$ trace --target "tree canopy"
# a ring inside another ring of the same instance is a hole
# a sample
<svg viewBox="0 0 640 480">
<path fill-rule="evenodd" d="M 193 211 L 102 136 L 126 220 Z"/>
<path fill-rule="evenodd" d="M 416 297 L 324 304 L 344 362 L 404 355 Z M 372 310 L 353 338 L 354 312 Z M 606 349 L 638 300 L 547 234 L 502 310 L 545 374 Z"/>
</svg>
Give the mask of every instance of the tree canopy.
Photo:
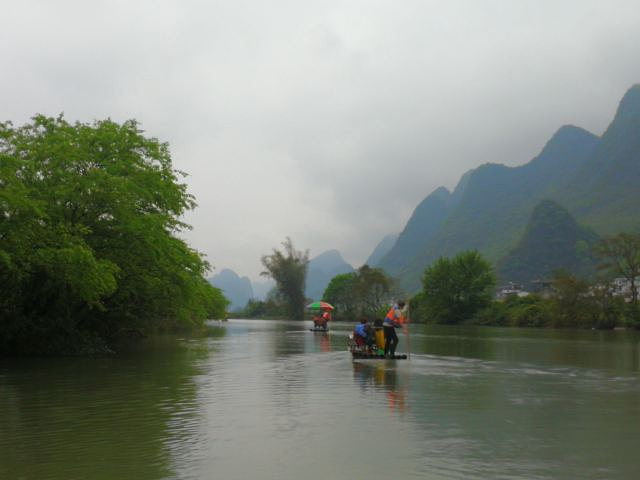
<svg viewBox="0 0 640 480">
<path fill-rule="evenodd" d="M 430 321 L 454 324 L 470 319 L 476 312 L 490 304 L 492 297 L 492 290 L 495 284 L 495 277 L 490 264 L 476 251 L 464 251 L 452 258 L 442 257 L 424 271 L 423 278 L 423 289 L 419 298 Z"/>
<path fill-rule="evenodd" d="M 286 303 L 288 315 L 289 319 L 303 319 L 305 308 L 305 286 L 307 269 L 309 261 L 309 251 L 304 252 L 296 250 L 291 239 L 287 237 L 282 244 L 284 248 L 284 252 L 274 248 L 272 255 L 263 255 L 261 261 L 266 270 L 260 274 L 270 277 L 276 282 L 276 291 L 280 299 Z"/>
<path fill-rule="evenodd" d="M 374 268 L 364 265 L 354 272 L 335 276 L 328 285 L 322 298 L 336 307 L 335 318 L 346 320 L 352 320 L 360 316 L 374 317 L 384 315 L 384 310 L 387 306 L 392 293 L 393 283 L 391 278 L 387 276 L 381 268 Z"/>
<path fill-rule="evenodd" d="M 202 256 L 177 236 L 187 225 L 180 221 L 181 216 L 197 204 L 179 179 L 183 174 L 173 169 L 168 145 L 153 138 L 146 138 L 134 120 L 119 124 L 110 120 L 70 124 L 61 116 L 55 118 L 36 116 L 29 124 L 16 128 L 10 123 L 0 123 L 0 346 L 4 352 L 53 353 L 81 351 L 85 344 L 105 346 L 131 329 L 144 331 L 199 326 L 206 317 L 222 317 L 227 303 L 221 292 L 207 283 L 203 276 L 209 266 Z"/>
</svg>

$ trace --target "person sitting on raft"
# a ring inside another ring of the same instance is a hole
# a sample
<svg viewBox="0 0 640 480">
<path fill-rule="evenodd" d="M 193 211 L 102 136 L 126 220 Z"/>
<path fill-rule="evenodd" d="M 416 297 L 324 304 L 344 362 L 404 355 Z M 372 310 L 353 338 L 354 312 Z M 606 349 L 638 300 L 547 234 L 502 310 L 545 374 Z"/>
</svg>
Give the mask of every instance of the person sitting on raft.
<svg viewBox="0 0 640 480">
<path fill-rule="evenodd" d="M 312 319 L 314 323 L 314 328 L 317 328 L 326 330 L 327 328 L 327 323 L 331 320 L 331 316 L 329 312 L 328 311 L 324 311 L 321 315 L 314 315 Z"/>
<path fill-rule="evenodd" d="M 385 342 L 383 326 L 383 318 L 377 318 L 374 320 L 373 327 L 374 333 L 377 349 L 381 352 L 384 350 Z"/>
<path fill-rule="evenodd" d="M 384 319 L 383 324 L 385 343 L 384 352 L 385 356 L 394 357 L 398 342 L 398 338 L 394 328 L 404 327 L 405 320 L 404 315 L 404 310 L 405 304 L 404 300 L 400 300 L 391 307 Z"/>
<path fill-rule="evenodd" d="M 354 340 L 357 346 L 361 348 L 367 348 L 368 350 L 372 350 L 372 348 L 375 343 L 375 337 L 371 327 L 368 323 L 368 318 L 362 317 L 359 324 L 358 323 L 354 329 Z"/>
</svg>

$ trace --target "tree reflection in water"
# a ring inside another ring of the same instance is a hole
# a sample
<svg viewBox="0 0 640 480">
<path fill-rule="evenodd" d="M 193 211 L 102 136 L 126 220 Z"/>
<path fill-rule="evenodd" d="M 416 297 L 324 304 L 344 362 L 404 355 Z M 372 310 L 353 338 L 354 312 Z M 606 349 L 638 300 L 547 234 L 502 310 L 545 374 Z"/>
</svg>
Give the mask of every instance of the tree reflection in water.
<svg viewBox="0 0 640 480">
<path fill-rule="evenodd" d="M 209 354 L 206 343 L 183 341 L 168 337 L 150 339 L 136 351 L 122 352 L 113 358 L 67 358 L 46 360 L 46 365 L 42 359 L 20 359 L 0 364 L 0 453 L 0 478 L 39 478 L 56 479 L 79 478 L 104 479 L 126 478 L 147 479 L 166 478 L 172 476 L 171 456 L 187 439 L 187 427 L 197 421 L 197 398 L 194 377 L 201 373 L 200 364 Z M 208 332 L 213 336 L 224 334 L 224 329 Z"/>
</svg>

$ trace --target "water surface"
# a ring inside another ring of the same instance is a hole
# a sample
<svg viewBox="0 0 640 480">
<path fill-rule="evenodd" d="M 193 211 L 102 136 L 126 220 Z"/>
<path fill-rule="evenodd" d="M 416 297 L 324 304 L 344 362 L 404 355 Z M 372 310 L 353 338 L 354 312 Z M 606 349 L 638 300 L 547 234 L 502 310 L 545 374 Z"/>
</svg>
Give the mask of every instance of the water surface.
<svg viewBox="0 0 640 480">
<path fill-rule="evenodd" d="M 350 325 L 333 324 L 329 334 L 308 332 L 311 322 L 235 321 L 213 325 L 210 336 L 199 338 L 157 337 L 108 359 L 13 359 L 0 361 L 0 478 L 17 479 L 336 479 L 640 479 L 640 336 L 634 332 L 602 332 L 412 326 L 410 339 L 401 336 L 399 352 L 410 350 L 410 361 L 353 363 L 344 348 Z"/>
</svg>

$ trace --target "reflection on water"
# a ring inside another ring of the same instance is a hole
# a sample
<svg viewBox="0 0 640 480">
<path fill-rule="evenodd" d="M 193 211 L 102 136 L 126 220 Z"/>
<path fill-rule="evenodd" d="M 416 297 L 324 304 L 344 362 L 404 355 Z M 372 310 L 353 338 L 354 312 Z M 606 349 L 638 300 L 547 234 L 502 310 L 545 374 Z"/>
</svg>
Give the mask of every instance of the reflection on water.
<svg viewBox="0 0 640 480">
<path fill-rule="evenodd" d="M 177 344 L 175 339 L 157 338 L 149 342 L 142 351 L 123 353 L 117 358 L 85 359 L 28 359 L 7 361 L 0 366 L 0 478 L 94 478 L 164 478 L 170 476 L 170 451 L 173 425 L 190 423 L 196 410 L 196 387 L 193 378 L 200 373 L 196 362 L 208 355 L 208 350 L 185 342 Z"/>
<path fill-rule="evenodd" d="M 203 338 L 157 338 L 137 348 L 107 359 L 3 360 L 0 364 L 0 478 L 49 479 L 89 478 L 148 479 L 198 479 L 295 478 L 316 479 L 393 478 L 462 479 L 509 478 L 640 478 L 636 455 L 640 417 L 639 336 L 633 332 L 557 332 L 532 330 L 411 326 L 411 360 L 394 362 L 370 360 L 352 362 L 345 348 L 351 325 L 334 323 L 329 333 L 309 332 L 310 322 L 233 321 L 218 325 Z M 408 339 L 401 337 L 400 351 L 406 348 Z"/>
<path fill-rule="evenodd" d="M 364 360 L 366 361 L 353 362 L 354 377 L 364 392 L 370 391 L 374 394 L 379 394 L 385 397 L 387 402 L 389 411 L 392 412 L 404 413 L 407 406 L 407 402 L 409 382 L 409 375 L 402 379 L 400 374 L 396 365 L 387 365 L 389 362 L 381 360 Z"/>
</svg>

